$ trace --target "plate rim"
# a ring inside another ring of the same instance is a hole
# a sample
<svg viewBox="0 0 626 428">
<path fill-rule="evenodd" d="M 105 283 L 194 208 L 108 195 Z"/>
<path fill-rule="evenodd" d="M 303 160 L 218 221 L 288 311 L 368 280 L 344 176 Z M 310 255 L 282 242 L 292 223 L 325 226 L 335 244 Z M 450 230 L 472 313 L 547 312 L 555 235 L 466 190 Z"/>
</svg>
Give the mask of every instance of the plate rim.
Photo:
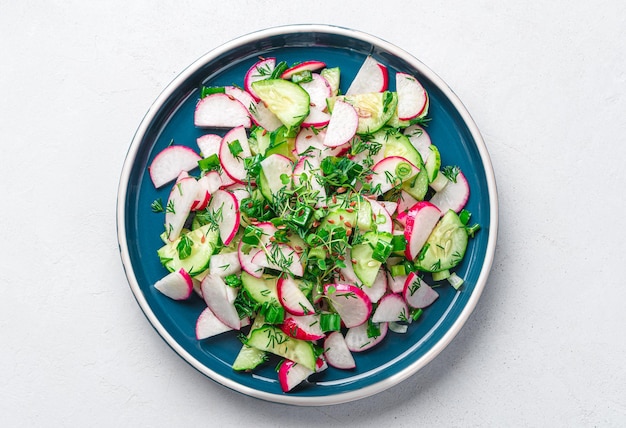
<svg viewBox="0 0 626 428">
<path fill-rule="evenodd" d="M 190 365 L 214 381 L 230 389 L 255 398 L 277 403 L 304 406 L 318 406 L 339 404 L 359 400 L 379 393 L 411 377 L 443 351 L 460 331 L 474 310 L 485 287 L 494 260 L 498 229 L 498 202 L 495 175 L 486 145 L 476 124 L 462 102 L 447 84 L 427 66 L 407 51 L 378 37 L 362 31 L 339 26 L 323 24 L 295 24 L 268 28 L 252 32 L 233 39 L 209 51 L 190 64 L 169 83 L 150 106 L 133 136 L 123 164 L 117 193 L 116 220 L 118 243 L 122 264 L 131 290 L 142 311 L 152 326 L 167 344 Z M 488 239 L 482 267 L 469 299 L 450 327 L 435 344 L 420 357 L 389 377 L 356 390 L 323 396 L 308 396 L 280 395 L 256 389 L 243 385 L 228 377 L 222 376 L 196 359 L 171 336 L 153 312 L 137 280 L 130 258 L 126 233 L 126 200 L 130 175 L 145 133 L 164 103 L 171 96 L 178 86 L 209 61 L 238 47 L 263 38 L 304 32 L 311 33 L 321 33 L 352 38 L 365 42 L 400 57 L 431 80 L 455 108 L 470 132 L 481 159 L 486 179 L 490 218 Z"/>
</svg>

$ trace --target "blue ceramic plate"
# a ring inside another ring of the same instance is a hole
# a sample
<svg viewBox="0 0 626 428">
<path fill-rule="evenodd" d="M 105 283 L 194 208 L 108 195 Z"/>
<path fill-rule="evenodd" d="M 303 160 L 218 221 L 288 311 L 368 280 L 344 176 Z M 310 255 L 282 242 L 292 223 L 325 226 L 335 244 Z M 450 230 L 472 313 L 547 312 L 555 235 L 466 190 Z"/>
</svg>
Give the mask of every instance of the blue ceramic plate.
<svg viewBox="0 0 626 428">
<path fill-rule="evenodd" d="M 218 383 L 247 395 L 271 401 L 297 405 L 326 405 L 356 400 L 382 391 L 413 375 L 443 350 L 459 331 L 473 310 L 485 285 L 494 255 L 497 229 L 497 197 L 494 176 L 487 150 L 476 126 L 460 101 L 443 81 L 423 64 L 403 50 L 373 36 L 349 29 L 320 25 L 299 25 L 274 28 L 243 36 L 206 54 L 181 73 L 157 99 L 140 125 L 132 142 L 121 174 L 117 212 L 118 236 L 122 260 L 131 289 L 148 320 L 172 349 L 199 371 Z M 274 364 L 268 364 L 253 374 L 233 372 L 231 365 L 241 345 L 236 334 L 226 334 L 203 341 L 195 340 L 195 321 L 205 305 L 197 296 L 185 302 L 175 302 L 156 292 L 152 285 L 166 273 L 157 256 L 163 224 L 162 216 L 151 212 L 150 203 L 159 197 L 166 201 L 169 193 L 167 186 L 157 191 L 152 185 L 147 168 L 156 154 L 173 141 L 197 149 L 195 141 L 204 132 L 193 125 L 193 113 L 201 85 L 242 85 L 245 72 L 260 57 L 274 56 L 289 63 L 311 59 L 321 60 L 332 66 L 341 66 L 342 91 L 346 90 L 364 59 L 369 54 L 389 67 L 390 73 L 390 89 L 394 90 L 394 74 L 399 71 L 411 73 L 419 79 L 430 95 L 429 134 L 441 152 L 443 165 L 458 165 L 464 172 L 472 189 L 467 208 L 482 228 L 470 244 L 464 260 L 456 271 L 466 281 L 459 293 L 449 286 L 439 287 L 440 297 L 405 334 L 390 333 L 378 348 L 355 355 L 357 368 L 351 372 L 330 368 L 306 385 L 288 394 L 282 393 L 278 383 Z"/>
</svg>

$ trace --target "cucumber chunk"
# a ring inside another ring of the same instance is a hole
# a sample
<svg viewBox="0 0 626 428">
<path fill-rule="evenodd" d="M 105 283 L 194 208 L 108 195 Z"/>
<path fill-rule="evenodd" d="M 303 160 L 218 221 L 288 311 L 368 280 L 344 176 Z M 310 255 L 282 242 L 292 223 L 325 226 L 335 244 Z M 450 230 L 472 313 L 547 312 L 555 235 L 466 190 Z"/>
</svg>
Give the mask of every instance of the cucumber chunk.
<svg viewBox="0 0 626 428">
<path fill-rule="evenodd" d="M 379 240 L 383 240 L 390 244 L 392 238 L 391 234 L 383 233 L 368 232 L 364 234 L 362 243 L 353 246 L 351 252 L 352 259 L 356 260 L 356 264 L 353 266 L 355 274 L 362 283 L 367 287 L 371 287 L 375 280 L 383 263 L 373 258 L 374 252 L 374 248 Z"/>
<path fill-rule="evenodd" d="M 214 252 L 218 244 L 219 231 L 214 228 L 213 225 L 208 224 L 199 228 L 186 233 L 176 240 L 161 247 L 157 252 L 162 264 L 170 272 L 178 270 L 182 268 L 191 276 L 195 276 L 208 269 L 210 258 Z M 191 250 L 190 255 L 181 260 L 179 254 L 177 247 L 183 238 L 183 236 L 189 239 L 191 243 Z"/>
<path fill-rule="evenodd" d="M 252 83 L 252 88 L 259 97 L 267 106 L 270 111 L 275 114 L 282 123 L 289 128 L 293 128 L 301 124 L 309 114 L 310 110 L 310 98 L 308 93 L 301 87 L 297 84 L 283 79 L 267 79 L 257 81 Z"/>
<path fill-rule="evenodd" d="M 455 211 L 449 209 L 435 227 L 417 258 L 416 262 L 416 267 L 420 270 L 428 272 L 439 272 L 448 270 L 454 267 L 462 260 L 467 248 L 468 240 L 468 235 L 464 225 Z"/>
<path fill-rule="evenodd" d="M 302 365 L 312 370 L 315 370 L 317 357 L 314 347 L 310 342 L 289 337 L 278 328 L 268 325 L 251 331 L 250 335 L 246 342 L 248 346 L 264 351 L 270 352 L 281 357 L 286 358 Z"/>
</svg>

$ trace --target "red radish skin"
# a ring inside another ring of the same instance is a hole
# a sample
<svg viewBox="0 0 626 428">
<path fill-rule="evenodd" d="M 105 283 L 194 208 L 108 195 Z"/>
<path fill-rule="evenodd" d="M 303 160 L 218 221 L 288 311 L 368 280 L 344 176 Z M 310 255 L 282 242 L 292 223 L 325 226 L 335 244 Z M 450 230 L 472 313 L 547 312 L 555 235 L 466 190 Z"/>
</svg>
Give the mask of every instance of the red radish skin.
<svg viewBox="0 0 626 428">
<path fill-rule="evenodd" d="M 244 183 L 247 175 L 244 159 L 251 156 L 251 153 L 245 129 L 242 125 L 232 129 L 224 136 L 220 144 L 219 157 L 221 165 L 225 173 L 234 181 L 240 183 Z M 236 144 L 238 142 L 242 150 L 237 156 L 233 155 L 230 146 Z"/>
<path fill-rule="evenodd" d="M 177 179 L 181 171 L 190 171 L 198 166 L 198 161 L 202 159 L 193 149 L 185 146 L 173 145 L 164 149 L 155 156 L 149 168 L 149 173 L 154 186 L 158 188 L 172 181 Z"/>
<path fill-rule="evenodd" d="M 372 310 L 372 305 L 370 300 L 366 293 L 360 288 L 351 284 L 337 283 L 333 283 L 324 285 L 324 294 L 334 308 L 340 316 L 345 326 L 349 328 L 357 326 L 366 322 L 370 315 Z"/>
<path fill-rule="evenodd" d="M 244 78 L 244 87 L 247 92 L 258 102 L 260 99 L 256 93 L 252 88 L 252 83 L 259 80 L 267 79 L 272 73 L 276 65 L 276 58 L 269 58 L 261 59 L 252 66 L 247 72 Z"/>
<path fill-rule="evenodd" d="M 423 309 L 431 305 L 440 296 L 437 292 L 413 271 L 408 276 L 404 286 L 403 295 L 405 300 L 410 307 Z"/>
<path fill-rule="evenodd" d="M 232 329 L 238 331 L 241 327 L 241 323 L 236 309 L 233 303 L 230 301 L 227 289 L 229 287 L 224 283 L 223 279 L 216 275 L 209 274 L 201 281 L 201 289 L 203 298 L 206 304 L 220 321 Z"/>
<path fill-rule="evenodd" d="M 194 121 L 195 126 L 203 128 L 213 127 L 222 128 L 231 128 L 239 126 L 243 126 L 247 128 L 251 127 L 251 121 L 248 109 L 237 99 L 224 93 L 214 93 L 200 100 L 196 106 Z"/>
<path fill-rule="evenodd" d="M 450 209 L 458 213 L 465 207 L 470 195 L 470 189 L 467 180 L 462 172 L 459 172 L 456 176 L 456 181 L 452 181 L 448 180 L 448 182 L 443 189 L 435 193 L 430 200 L 430 202 L 438 207 L 442 216 Z"/>
<path fill-rule="evenodd" d="M 278 370 L 278 378 L 283 392 L 288 392 L 306 380 L 311 375 L 317 372 L 324 371 L 327 367 L 325 361 L 320 358 L 316 362 L 316 369 L 315 371 L 293 361 L 287 359 L 282 362 Z"/>
<path fill-rule="evenodd" d="M 409 211 L 406 217 L 404 234 L 407 242 L 405 251 L 405 255 L 408 260 L 414 260 L 418 255 L 438 221 L 441 215 L 441 211 L 433 203 L 426 201 L 419 201 Z"/>
<path fill-rule="evenodd" d="M 155 283 L 154 286 L 157 290 L 166 296 L 174 300 L 185 300 L 189 298 L 193 291 L 193 282 L 191 277 L 182 267 L 180 270 L 168 273 L 167 275 Z"/>
<path fill-rule="evenodd" d="M 281 76 L 282 79 L 291 79 L 293 75 L 294 75 L 303 71 L 317 71 L 322 69 L 326 67 L 326 64 L 324 62 L 315 60 L 308 60 L 310 61 L 305 61 L 301 63 L 289 68 L 282 73 Z"/>
<path fill-rule="evenodd" d="M 323 347 L 325 360 L 332 367 L 344 370 L 348 370 L 356 368 L 356 363 L 349 349 L 341 332 L 336 331 L 329 334 L 324 341 Z"/>
<path fill-rule="evenodd" d="M 301 126 L 306 127 L 322 127 L 327 126 L 331 118 L 331 115 L 325 112 L 319 108 L 311 105 L 310 109 L 309 114 L 302 123 Z"/>
<path fill-rule="evenodd" d="M 388 72 L 387 67 L 377 61 L 369 55 L 364 61 L 347 91 L 346 90 L 346 95 L 353 95 L 374 92 L 382 92 L 388 89 Z"/>
<path fill-rule="evenodd" d="M 396 73 L 396 88 L 398 99 L 397 113 L 400 120 L 410 120 L 418 117 L 424 113 L 427 105 L 427 93 L 421 84 L 414 76 L 404 73 Z"/>
<path fill-rule="evenodd" d="M 217 190 L 212 196 L 207 209 L 213 213 L 215 217 L 222 218 L 219 222 L 219 228 L 220 236 L 224 245 L 229 245 L 236 233 L 240 224 L 240 214 L 238 201 L 232 193 L 222 190 Z"/>
<path fill-rule="evenodd" d="M 388 331 L 388 323 L 383 323 L 379 324 L 380 334 L 379 336 L 372 338 L 368 336 L 368 327 L 367 322 L 358 326 L 351 328 L 349 328 L 346 334 L 345 339 L 348 349 L 352 352 L 363 352 L 376 346 L 385 338 Z"/>
<path fill-rule="evenodd" d="M 324 139 L 324 145 L 333 148 L 346 144 L 354 137 L 358 128 L 358 115 L 354 107 L 350 104 L 340 100 L 337 100 L 334 106 L 332 114 L 326 131 L 326 135 Z"/>
<path fill-rule="evenodd" d="M 325 335 L 320 328 L 319 317 L 316 313 L 310 315 L 296 316 L 294 315 L 286 317 L 284 321 L 281 325 L 281 330 L 290 337 L 303 340 L 319 340 L 325 337 Z"/>
<path fill-rule="evenodd" d="M 277 285 L 277 292 L 279 301 L 286 311 L 293 315 L 301 316 L 314 313 L 315 311 L 313 307 L 299 287 L 295 280 L 293 278 L 284 276 L 279 278 Z"/>
</svg>

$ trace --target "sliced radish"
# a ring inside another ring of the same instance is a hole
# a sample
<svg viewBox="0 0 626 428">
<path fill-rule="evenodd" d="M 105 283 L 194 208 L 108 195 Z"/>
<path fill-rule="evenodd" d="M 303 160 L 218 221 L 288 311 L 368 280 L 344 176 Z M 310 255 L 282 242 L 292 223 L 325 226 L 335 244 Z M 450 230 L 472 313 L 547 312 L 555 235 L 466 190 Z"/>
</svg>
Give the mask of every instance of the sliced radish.
<svg viewBox="0 0 626 428">
<path fill-rule="evenodd" d="M 260 100 L 260 99 L 251 86 L 253 82 L 269 78 L 273 71 L 276 65 L 276 58 L 266 58 L 260 60 L 253 65 L 247 72 L 244 78 L 244 87 L 246 91 L 250 93 L 257 102 Z"/>
<path fill-rule="evenodd" d="M 398 202 L 392 201 L 379 201 L 379 204 L 383 206 L 383 208 L 390 214 L 388 215 L 393 215 L 396 211 L 398 207 Z"/>
<path fill-rule="evenodd" d="M 324 140 L 324 145 L 328 147 L 337 147 L 348 143 L 355 135 L 358 127 L 359 119 L 358 115 L 354 107 L 350 104 L 340 100 L 337 100 L 334 106 L 332 114 Z"/>
<path fill-rule="evenodd" d="M 194 125 L 200 127 L 207 127 L 230 128 L 239 126 L 250 127 L 251 121 L 248 109 L 239 101 L 233 97 L 223 93 L 216 93 L 207 96 L 201 99 L 196 106 L 194 117 Z"/>
<path fill-rule="evenodd" d="M 385 193 L 403 182 L 408 180 L 419 172 L 419 169 L 405 158 L 400 156 L 391 156 L 383 159 L 375 164 L 372 168 L 373 173 L 370 182 L 373 189 L 377 189 L 380 184 L 380 193 Z"/>
<path fill-rule="evenodd" d="M 340 275 L 341 282 L 345 282 L 355 284 L 358 282 L 360 282 L 354 271 L 354 269 L 352 261 L 351 252 L 350 248 L 346 248 L 346 253 L 344 257 L 346 262 L 345 263 L 345 267 L 341 267 L 339 271 Z"/>
<path fill-rule="evenodd" d="M 238 246 L 238 256 L 241 267 L 245 272 L 257 278 L 261 278 L 263 273 L 263 266 L 256 264 L 252 261 L 255 255 L 262 251 L 262 248 L 253 247 L 247 254 L 244 252 L 245 244 L 241 240 Z M 255 226 L 261 228 L 263 232 L 260 239 L 260 244 L 264 247 L 270 243 L 269 239 L 278 230 L 272 223 L 266 222 L 255 224 Z"/>
<path fill-rule="evenodd" d="M 190 171 L 198 166 L 198 161 L 202 159 L 195 151 L 188 147 L 177 145 L 173 145 L 164 149 L 155 156 L 149 168 L 149 173 L 154 186 L 158 188 L 178 178 L 181 171 Z"/>
<path fill-rule="evenodd" d="M 393 293 L 402 293 L 403 291 L 407 276 L 407 275 L 396 276 L 392 276 L 391 273 L 387 273 L 387 282 L 389 290 Z"/>
<path fill-rule="evenodd" d="M 277 290 L 279 301 L 284 308 L 291 314 L 301 316 L 314 313 L 315 311 L 312 305 L 300 288 L 297 282 L 293 278 L 284 276 L 279 278 L 277 285 Z"/>
<path fill-rule="evenodd" d="M 229 131 L 223 138 L 220 144 L 219 155 L 221 166 L 228 176 L 237 182 L 243 183 L 247 175 L 244 159 L 251 156 L 250 148 L 246 132 L 244 126 L 238 126 Z"/>
<path fill-rule="evenodd" d="M 168 240 L 172 242 L 179 238 L 181 232 L 194 204 L 198 195 L 199 186 L 197 180 L 193 177 L 186 177 L 177 182 L 173 187 L 168 198 L 167 207 L 165 217 L 165 226 Z"/>
<path fill-rule="evenodd" d="M 222 190 L 218 190 L 211 197 L 207 210 L 213 213 L 214 218 L 218 220 L 218 225 L 221 239 L 224 245 L 228 245 L 234 237 L 240 225 L 240 214 L 238 201 L 232 193 Z"/>
<path fill-rule="evenodd" d="M 202 156 L 202 157 L 206 158 L 214 154 L 219 154 L 219 148 L 222 138 L 220 135 L 214 134 L 206 134 L 197 138 L 196 142 Z"/>
<path fill-rule="evenodd" d="M 166 296 L 174 300 L 184 300 L 189 298 L 193 291 L 193 282 L 191 277 L 182 267 L 180 270 L 168 273 L 166 276 L 157 281 L 154 285 L 156 289 Z"/>
<path fill-rule="evenodd" d="M 398 205 L 397 209 L 398 215 L 397 217 L 399 217 L 401 213 L 407 213 L 410 208 L 416 204 L 419 201 L 408 193 L 406 191 L 402 190 L 399 197 L 398 201 Z"/>
<path fill-rule="evenodd" d="M 406 303 L 400 294 L 391 293 L 382 297 L 378 303 L 376 310 L 372 316 L 372 322 L 376 323 L 387 322 L 392 322 L 407 321 L 408 317 L 408 308 Z"/>
<path fill-rule="evenodd" d="M 362 290 L 367 294 L 370 299 L 372 303 L 377 303 L 383 295 L 385 295 L 387 291 L 389 282 L 386 274 L 384 269 L 380 269 L 375 279 L 370 287 L 363 286 Z"/>
<path fill-rule="evenodd" d="M 351 353 L 341 332 L 336 331 L 329 334 L 324 341 L 323 347 L 324 349 L 324 356 L 328 364 L 333 367 L 340 369 L 352 369 L 356 367 L 356 363 Z"/>
<path fill-rule="evenodd" d="M 281 326 L 281 330 L 291 337 L 303 340 L 318 340 L 324 338 L 325 334 L 321 329 L 319 319 L 319 315 L 315 314 L 311 314 L 309 315 L 297 316 L 295 315 L 287 316 Z"/>
<path fill-rule="evenodd" d="M 439 208 L 430 202 L 426 201 L 420 201 L 415 204 L 408 212 L 406 217 L 404 234 L 407 244 L 405 251 L 405 255 L 408 260 L 414 260 L 418 255 L 438 221 L 441 215 Z"/>
<path fill-rule="evenodd" d="M 313 155 L 312 151 L 315 150 L 319 151 L 320 156 L 340 156 L 350 149 L 350 142 L 340 146 L 333 148 L 328 147 L 324 145 L 324 141 L 326 134 L 326 129 L 319 130 L 314 127 L 303 127 L 296 136 L 294 153 L 298 155 L 303 155 L 308 152 Z"/>
<path fill-rule="evenodd" d="M 222 179 L 217 171 L 208 171 L 205 175 L 201 177 L 198 181 L 200 187 L 211 195 L 221 188 L 223 185 Z"/>
<path fill-rule="evenodd" d="M 324 294 L 333 307 L 339 314 L 345 326 L 349 328 L 357 326 L 366 322 L 372 310 L 372 305 L 370 300 L 366 293 L 360 288 L 354 285 L 339 283 L 324 285 Z"/>
<path fill-rule="evenodd" d="M 316 361 L 316 369 L 312 370 L 291 360 L 287 359 L 282 362 L 278 370 L 278 378 L 283 392 L 288 392 L 306 380 L 311 375 L 317 372 L 320 372 L 328 368 L 324 360 L 319 357 Z"/>
<path fill-rule="evenodd" d="M 282 123 L 274 113 L 270 111 L 268 107 L 262 102 L 258 102 L 253 105 L 250 109 L 251 118 L 256 125 L 261 127 L 270 132 L 274 131 L 283 125 Z"/>
<path fill-rule="evenodd" d="M 250 193 L 245 185 L 238 183 L 229 186 L 224 189 L 228 191 L 234 195 L 238 202 L 239 206 L 241 206 L 242 201 L 247 198 L 250 198 Z"/>
<path fill-rule="evenodd" d="M 301 125 L 303 127 L 322 127 L 326 126 L 330 122 L 331 116 L 330 114 L 323 111 L 318 107 L 312 106 L 310 108 L 309 114 L 304 120 Z"/>
<path fill-rule="evenodd" d="M 388 323 L 379 323 L 380 335 L 375 337 L 368 337 L 368 324 L 364 323 L 360 325 L 349 329 L 348 330 L 345 337 L 346 344 L 349 350 L 353 352 L 361 352 L 372 348 L 382 341 L 385 337 L 388 330 Z"/>
<path fill-rule="evenodd" d="M 225 86 L 224 89 L 226 95 L 237 100 L 249 111 L 251 107 L 257 103 L 250 93 L 238 87 L 234 86 Z"/>
<path fill-rule="evenodd" d="M 331 97 L 331 88 L 327 80 L 318 74 L 312 74 L 312 81 L 300 83 L 300 86 L 309 93 L 311 107 L 315 107 L 321 111 L 326 110 L 326 99 Z"/>
<path fill-rule="evenodd" d="M 201 340 L 218 335 L 225 332 L 234 330 L 222 322 L 221 322 L 217 316 L 213 313 L 209 307 L 207 307 L 202 311 L 197 320 L 195 331 L 197 340 Z"/>
<path fill-rule="evenodd" d="M 439 296 L 437 292 L 414 272 L 411 272 L 407 278 L 403 292 L 404 298 L 408 305 L 414 308 L 425 308 L 431 305 Z"/>
<path fill-rule="evenodd" d="M 282 243 L 273 243 L 266 246 L 264 251 L 260 251 L 252 258 L 252 263 L 262 267 L 290 273 L 294 276 L 301 277 L 304 273 L 304 267 L 299 254 L 289 245 Z"/>
<path fill-rule="evenodd" d="M 239 274 L 241 271 L 241 266 L 239 260 L 238 253 L 234 251 L 230 252 L 216 254 L 212 255 L 209 262 L 209 266 L 210 272 L 214 274 L 223 278 L 229 275 L 234 274 Z"/>
<path fill-rule="evenodd" d="M 437 206 L 443 215 L 449 210 L 451 209 L 457 212 L 461 211 L 469 199 L 470 191 L 469 185 L 463 173 L 459 172 L 456 176 L 456 180 L 452 181 L 448 180 L 448 182 L 443 189 L 435 193 L 430 200 L 431 203 Z"/>
<path fill-rule="evenodd" d="M 400 72 L 396 74 L 396 89 L 398 96 L 398 101 L 397 112 L 399 120 L 410 120 L 422 115 L 425 110 L 427 103 L 427 93 L 421 84 L 414 76 Z"/>
<path fill-rule="evenodd" d="M 305 71 L 317 71 L 322 69 L 326 67 L 326 64 L 324 62 L 315 60 L 308 60 L 310 61 L 305 61 L 289 68 L 282 73 L 281 76 L 282 79 L 291 79 L 292 76 L 298 73 Z"/>
<path fill-rule="evenodd" d="M 201 289 L 203 298 L 206 304 L 220 321 L 229 327 L 235 330 L 240 330 L 241 324 L 236 308 L 229 298 L 228 288 L 223 279 L 216 275 L 212 274 L 208 274 L 203 280 L 201 284 Z"/>
<path fill-rule="evenodd" d="M 426 162 L 428 157 L 433 152 L 428 148 L 432 144 L 430 138 L 428 134 L 424 128 L 416 124 L 410 126 L 405 129 L 403 133 L 407 136 L 414 147 L 420 154 L 423 162 Z"/>
<path fill-rule="evenodd" d="M 386 90 L 388 86 L 388 72 L 387 67 L 377 61 L 370 56 L 367 56 L 346 93 L 348 95 L 360 94 L 374 92 L 382 92 Z"/>
</svg>

